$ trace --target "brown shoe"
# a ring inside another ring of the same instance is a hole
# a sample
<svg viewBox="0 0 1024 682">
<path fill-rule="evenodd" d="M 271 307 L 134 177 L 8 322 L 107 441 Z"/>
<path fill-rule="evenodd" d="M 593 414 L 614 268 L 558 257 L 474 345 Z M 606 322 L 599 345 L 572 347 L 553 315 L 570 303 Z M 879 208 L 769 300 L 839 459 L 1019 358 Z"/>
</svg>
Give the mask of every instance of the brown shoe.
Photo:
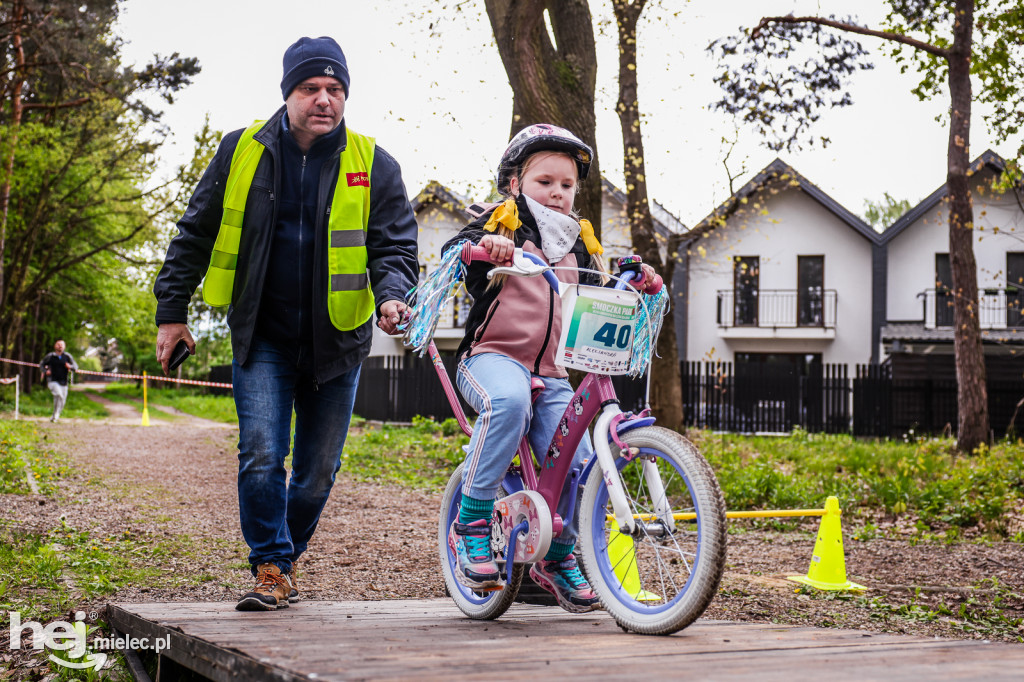
<svg viewBox="0 0 1024 682">
<path fill-rule="evenodd" d="M 289 607 L 289 595 L 292 589 L 288 574 L 282 574 L 277 566 L 271 563 L 258 565 L 255 589 L 244 595 L 236 605 L 236 610 L 245 611 L 272 610 Z"/>
<path fill-rule="evenodd" d="M 289 580 L 291 588 L 288 597 L 288 602 L 295 603 L 300 600 L 299 593 L 297 587 L 297 570 L 296 563 L 293 562 L 291 569 L 287 576 Z"/>
</svg>

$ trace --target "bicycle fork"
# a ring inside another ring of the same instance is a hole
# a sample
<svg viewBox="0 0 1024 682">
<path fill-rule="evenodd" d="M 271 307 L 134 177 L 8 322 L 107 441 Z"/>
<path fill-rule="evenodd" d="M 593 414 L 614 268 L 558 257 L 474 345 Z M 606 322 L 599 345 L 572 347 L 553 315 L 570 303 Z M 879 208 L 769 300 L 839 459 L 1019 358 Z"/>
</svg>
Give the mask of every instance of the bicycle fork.
<svg viewBox="0 0 1024 682">
<path fill-rule="evenodd" d="M 619 473 L 610 444 L 612 440 L 610 430 L 618 415 L 623 414 L 617 404 L 606 404 L 595 423 L 594 430 L 594 448 L 612 506 L 613 514 L 619 532 L 631 536 L 637 533 L 637 519 L 633 514 L 622 478 Z M 658 528 L 649 523 L 645 524 L 645 532 L 652 535 L 658 535 L 674 531 L 675 523 L 656 462 L 644 458 L 641 463 L 645 481 L 655 506 L 654 511 L 657 518 Z M 623 450 L 621 455 L 625 457 L 636 454 Z"/>
</svg>

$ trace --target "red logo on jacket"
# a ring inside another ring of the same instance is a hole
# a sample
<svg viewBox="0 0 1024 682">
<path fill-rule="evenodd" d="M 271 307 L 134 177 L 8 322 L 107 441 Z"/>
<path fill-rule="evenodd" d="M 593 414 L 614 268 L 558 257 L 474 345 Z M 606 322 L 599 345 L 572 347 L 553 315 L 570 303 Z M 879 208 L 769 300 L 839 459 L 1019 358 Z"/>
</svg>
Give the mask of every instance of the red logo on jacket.
<svg viewBox="0 0 1024 682">
<path fill-rule="evenodd" d="M 354 187 L 359 186 L 366 187 L 370 186 L 368 173 L 364 172 L 359 172 L 355 173 L 346 173 L 348 187 Z"/>
</svg>

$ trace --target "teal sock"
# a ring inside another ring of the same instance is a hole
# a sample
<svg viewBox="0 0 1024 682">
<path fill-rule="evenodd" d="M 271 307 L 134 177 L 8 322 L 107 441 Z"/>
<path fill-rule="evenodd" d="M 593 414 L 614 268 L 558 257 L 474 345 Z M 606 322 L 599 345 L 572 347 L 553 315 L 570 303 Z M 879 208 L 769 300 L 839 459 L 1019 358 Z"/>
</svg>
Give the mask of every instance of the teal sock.
<svg viewBox="0 0 1024 682">
<path fill-rule="evenodd" d="M 553 539 L 551 545 L 543 560 L 546 561 L 564 561 L 568 555 L 572 553 L 575 543 L 563 543 Z"/>
<path fill-rule="evenodd" d="M 459 523 L 468 524 L 481 519 L 487 520 L 489 522 L 493 515 L 494 499 L 486 500 L 478 500 L 463 494 L 459 516 Z"/>
</svg>

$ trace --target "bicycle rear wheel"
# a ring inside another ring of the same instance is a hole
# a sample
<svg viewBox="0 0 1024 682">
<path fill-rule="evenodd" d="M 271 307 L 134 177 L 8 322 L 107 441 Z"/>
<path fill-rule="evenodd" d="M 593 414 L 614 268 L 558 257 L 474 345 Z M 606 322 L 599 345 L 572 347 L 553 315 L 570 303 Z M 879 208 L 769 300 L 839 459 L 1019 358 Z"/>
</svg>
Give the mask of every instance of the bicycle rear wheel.
<svg viewBox="0 0 1024 682">
<path fill-rule="evenodd" d="M 458 517 L 460 506 L 464 464 L 459 465 L 450 478 L 443 495 L 438 526 L 438 548 L 443 577 L 448 593 L 462 612 L 473 619 L 491 620 L 500 617 L 515 600 L 523 577 L 524 567 L 520 565 L 513 567 L 510 580 L 502 590 L 491 592 L 475 592 L 459 583 L 455 576 L 456 558 L 450 549 L 448 543 L 448 534 L 450 526 Z M 499 567 L 504 571 L 504 543 L 492 542 Z M 499 499 L 510 493 L 502 487 L 498 494 Z"/>
<path fill-rule="evenodd" d="M 631 448 L 639 448 L 639 454 L 629 461 L 617 456 L 616 462 L 638 531 L 632 536 L 619 533 L 614 523 L 607 488 L 600 472 L 591 472 L 581 499 L 580 523 L 581 552 L 588 579 L 607 610 L 622 628 L 644 634 L 671 634 L 694 622 L 705 610 L 716 592 L 724 569 L 726 552 L 726 528 L 725 503 L 712 470 L 694 446 L 680 435 L 665 428 L 650 426 L 626 432 L 622 439 Z M 642 468 L 645 461 L 655 464 L 664 488 L 664 498 L 652 490 Z M 665 509 L 671 512 L 672 520 L 664 523 Z M 612 452 L 618 456 L 619 450 L 612 444 Z"/>
</svg>

